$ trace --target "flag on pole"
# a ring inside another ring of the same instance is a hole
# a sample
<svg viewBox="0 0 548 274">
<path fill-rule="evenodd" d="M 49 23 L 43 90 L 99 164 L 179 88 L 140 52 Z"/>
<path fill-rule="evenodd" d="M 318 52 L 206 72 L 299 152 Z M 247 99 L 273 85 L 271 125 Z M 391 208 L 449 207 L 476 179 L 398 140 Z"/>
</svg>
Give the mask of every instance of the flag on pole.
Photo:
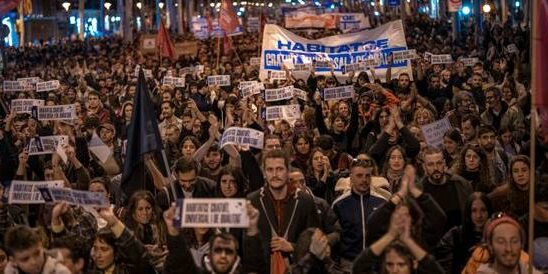
<svg viewBox="0 0 548 274">
<path fill-rule="evenodd" d="M 267 18 L 264 12 L 264 10 L 261 10 L 260 17 L 260 33 L 262 34 L 263 31 L 265 26 L 268 22 L 267 23 Z"/>
<path fill-rule="evenodd" d="M 223 40 L 223 46 L 224 52 L 223 50 L 223 55 L 227 56 L 234 50 L 231 39 L 225 33 Z"/>
<path fill-rule="evenodd" d="M 134 108 L 128 130 L 126 153 L 121 183 L 121 188 L 128 199 L 135 191 L 142 190 L 154 190 L 154 188 L 146 178 L 145 173 L 144 156 L 149 153 L 153 153 L 156 159 L 160 164 L 158 166 L 161 171 L 166 166 L 164 159 L 161 155 L 163 147 L 156 118 L 156 112 L 153 104 L 150 98 L 143 70 L 140 69 L 137 83 L 136 94 L 133 101 Z"/>
<path fill-rule="evenodd" d="M 169 34 L 166 29 L 163 22 L 161 20 L 160 24 L 160 28 L 158 33 L 156 37 L 156 44 L 158 48 L 161 57 L 166 57 L 170 59 L 172 61 L 176 59 L 174 48 L 173 44 L 170 38 Z"/>
<path fill-rule="evenodd" d="M 213 29 L 213 25 L 211 15 L 211 10 L 208 10 L 207 13 L 206 18 L 207 22 L 208 34 L 211 35 L 212 35 Z"/>
<path fill-rule="evenodd" d="M 232 0 L 222 0 L 221 3 L 220 11 L 219 16 L 219 26 L 229 35 L 235 32 L 236 30 L 240 25 L 238 18 L 234 10 Z"/>
<path fill-rule="evenodd" d="M 548 79 L 546 76 L 548 73 L 548 50 L 548 28 L 545 27 L 548 26 L 548 0 L 537 0 L 532 2 L 532 9 L 536 11 L 536 16 L 533 16 L 532 45 L 533 52 L 532 53 L 532 88 L 535 97 L 536 105 L 538 110 L 542 133 L 545 141 L 548 141 Z"/>
<path fill-rule="evenodd" d="M 8 12 L 16 8 L 19 4 L 20 0 L 0 0 L 0 15 L 6 14 Z"/>
</svg>

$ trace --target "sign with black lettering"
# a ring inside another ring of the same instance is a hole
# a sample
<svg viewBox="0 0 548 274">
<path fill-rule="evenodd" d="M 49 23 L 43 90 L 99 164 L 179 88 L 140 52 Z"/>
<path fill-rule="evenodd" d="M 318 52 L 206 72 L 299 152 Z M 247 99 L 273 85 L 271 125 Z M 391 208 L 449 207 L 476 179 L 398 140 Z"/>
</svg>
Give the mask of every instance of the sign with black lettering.
<svg viewBox="0 0 548 274">
<path fill-rule="evenodd" d="M 177 205 L 175 225 L 180 225 L 180 227 L 202 227 L 215 228 L 219 227 L 230 228 L 247 228 L 249 225 L 249 220 L 246 208 L 246 199 L 206 199 L 190 198 L 190 199 L 177 200 Z"/>
</svg>

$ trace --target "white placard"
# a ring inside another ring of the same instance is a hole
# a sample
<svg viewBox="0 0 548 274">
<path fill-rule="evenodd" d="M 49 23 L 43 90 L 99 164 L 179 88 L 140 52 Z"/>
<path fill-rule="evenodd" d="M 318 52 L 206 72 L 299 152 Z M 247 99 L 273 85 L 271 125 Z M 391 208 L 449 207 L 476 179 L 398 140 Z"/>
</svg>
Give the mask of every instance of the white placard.
<svg viewBox="0 0 548 274">
<path fill-rule="evenodd" d="M 268 121 L 285 120 L 295 120 L 301 117 L 300 107 L 297 103 L 292 105 L 272 106 L 270 106 L 266 107 L 264 114 L 264 118 Z"/>
<path fill-rule="evenodd" d="M 106 163 L 106 162 L 111 155 L 112 153 L 111 149 L 102 141 L 98 135 L 94 132 L 91 139 L 88 143 L 88 148 L 102 163 Z"/>
<path fill-rule="evenodd" d="M 431 55 L 430 58 L 430 63 L 433 64 L 450 64 L 454 62 L 451 55 L 447 54 L 442 54 L 444 55 Z"/>
<path fill-rule="evenodd" d="M 177 87 L 185 87 L 185 78 L 179 77 L 173 77 L 166 76 L 163 80 L 163 84 L 170 85 Z"/>
<path fill-rule="evenodd" d="M 213 76 L 208 76 L 207 81 L 208 86 L 213 86 L 211 85 L 220 86 L 230 86 L 231 84 L 231 82 L 230 75 L 215 75 Z"/>
<path fill-rule="evenodd" d="M 296 72 L 310 71 L 311 65 L 312 64 L 307 63 L 305 64 L 294 64 L 292 70 Z"/>
<path fill-rule="evenodd" d="M 290 99 L 293 98 L 294 94 L 294 87 L 292 86 L 288 86 L 284 87 L 275 89 L 265 89 L 264 94 L 265 102 L 273 102 L 277 101 Z"/>
<path fill-rule="evenodd" d="M 4 81 L 3 84 L 3 91 L 5 92 L 22 91 L 26 90 L 27 86 L 27 84 L 26 82 L 14 81 Z"/>
<path fill-rule="evenodd" d="M 249 226 L 249 219 L 247 214 L 246 203 L 246 199 L 220 199 L 222 198 L 212 199 L 192 198 L 190 199 L 181 199 L 177 201 L 176 219 L 175 222 L 182 227 L 207 227 L 212 228 L 221 227 L 225 228 L 229 227 L 234 228 L 245 228 Z"/>
<path fill-rule="evenodd" d="M 250 65 L 253 66 L 260 66 L 260 57 L 251 57 L 250 60 Z"/>
<path fill-rule="evenodd" d="M 244 145 L 252 147 L 259 149 L 263 148 L 264 137 L 264 133 L 260 131 L 248 128 L 235 127 L 231 127 L 226 129 L 223 134 L 221 139 L 220 146 L 223 147 L 228 144 L 239 145 Z"/>
<path fill-rule="evenodd" d="M 152 76 L 152 70 L 147 69 L 143 69 L 143 71 L 145 78 L 152 78 L 153 74 Z M 138 78 L 139 77 L 139 73 L 140 67 L 138 64 L 135 69 L 134 76 L 134 77 Z"/>
<path fill-rule="evenodd" d="M 65 105 L 45 106 L 41 106 L 37 108 L 37 119 L 41 121 L 54 120 L 72 120 L 77 118 L 76 113 L 76 107 L 74 103 L 69 105 Z"/>
<path fill-rule="evenodd" d="M 336 100 L 352 98 L 354 93 L 354 87 L 350 85 L 346 86 L 337 87 L 329 88 L 325 88 L 323 91 L 323 99 L 326 100 Z"/>
<path fill-rule="evenodd" d="M 270 82 L 272 82 L 276 80 L 282 80 L 282 81 L 287 79 L 285 71 L 268 71 L 268 77 L 266 78 L 270 79 Z"/>
<path fill-rule="evenodd" d="M 259 82 L 257 81 L 241 81 L 239 84 L 239 89 L 241 89 L 247 87 L 256 85 Z"/>
<path fill-rule="evenodd" d="M 53 81 L 42 82 L 36 83 L 36 91 L 39 92 L 50 91 L 59 89 L 60 85 L 60 82 L 57 80 L 51 80 Z"/>
<path fill-rule="evenodd" d="M 53 135 L 51 136 L 43 136 L 32 138 L 29 141 L 28 149 L 29 155 L 34 155 L 51 154 L 60 150 L 64 151 L 61 146 L 68 144 L 68 136 L 64 135 Z"/>
<path fill-rule="evenodd" d="M 372 63 L 376 62 L 375 71 L 381 81 L 385 82 L 387 56 L 394 51 L 408 50 L 402 20 L 395 20 L 374 29 L 340 35 L 326 37 L 315 40 L 307 39 L 279 26 L 271 24 L 266 25 L 263 33 L 260 78 L 264 82 L 268 77 L 268 71 L 283 71 L 283 60 L 292 59 L 294 64 L 305 63 L 310 63 L 314 60 L 330 60 L 335 74 L 341 76 L 345 65 L 359 62 L 375 56 L 375 61 L 367 61 Z M 406 73 L 412 77 L 411 62 L 402 62 L 392 65 L 392 74 L 395 79 L 402 73 Z M 316 68 L 316 75 L 331 75 L 331 67 Z M 375 47 L 364 47 L 371 44 Z"/>
<path fill-rule="evenodd" d="M 45 101 L 44 100 L 34 99 L 15 99 L 10 101 L 10 109 L 12 112 L 19 113 L 31 113 L 33 105 L 34 106 L 44 106 Z"/>
<path fill-rule="evenodd" d="M 412 60 L 418 58 L 418 56 L 415 49 L 411 49 L 409 50 L 401 51 L 397 51 L 393 52 L 393 61 L 396 62 L 400 62 L 408 60 Z"/>
<path fill-rule="evenodd" d="M 459 61 L 462 62 L 464 66 L 471 67 L 475 65 L 475 64 L 479 62 L 479 59 L 476 57 L 472 58 L 460 58 Z"/>
<path fill-rule="evenodd" d="M 443 138 L 444 134 L 452 128 L 452 127 L 447 117 L 444 118 L 423 126 L 422 125 L 421 130 L 427 144 L 434 147 L 440 148 L 443 142 Z"/>
<path fill-rule="evenodd" d="M 49 187 L 63 187 L 63 180 L 47 181 L 23 181 L 13 180 L 9 188 L 8 193 L 8 204 L 41 204 L 45 202 L 38 188 Z"/>
<path fill-rule="evenodd" d="M 17 81 L 26 83 L 31 85 L 35 85 L 37 83 L 43 81 L 38 77 L 27 77 L 25 78 L 18 78 Z"/>
<path fill-rule="evenodd" d="M 300 99 L 304 101 L 308 101 L 307 92 L 301 89 L 295 88 L 294 89 L 294 95 L 298 97 Z"/>
<path fill-rule="evenodd" d="M 507 49 L 508 53 L 513 53 L 518 52 L 518 49 L 516 45 L 515 44 L 511 44 L 507 46 Z"/>
<path fill-rule="evenodd" d="M 95 207 L 109 207 L 110 205 L 109 201 L 106 196 L 102 193 L 98 192 L 75 190 L 67 188 L 51 187 L 40 187 L 39 190 L 42 197 L 45 202 L 50 203 L 66 202 L 67 204 L 74 205 L 86 206 Z"/>
</svg>

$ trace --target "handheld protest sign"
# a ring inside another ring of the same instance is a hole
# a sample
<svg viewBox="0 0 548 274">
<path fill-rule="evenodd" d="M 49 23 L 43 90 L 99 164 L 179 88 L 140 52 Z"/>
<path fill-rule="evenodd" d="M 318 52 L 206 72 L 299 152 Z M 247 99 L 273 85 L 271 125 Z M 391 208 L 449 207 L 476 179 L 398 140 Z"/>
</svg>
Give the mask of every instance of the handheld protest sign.
<svg viewBox="0 0 548 274">
<path fill-rule="evenodd" d="M 45 201 L 54 203 L 63 202 L 73 205 L 87 206 L 94 207 L 107 207 L 111 205 L 108 200 L 103 193 L 87 191 L 82 191 L 65 188 L 55 187 L 39 187 L 39 192 L 42 197 Z"/>
<path fill-rule="evenodd" d="M 440 148 L 443 142 L 443 137 L 446 132 L 452 129 L 452 127 L 447 117 L 444 118 L 423 126 L 422 125 L 421 130 L 427 144 L 434 147 Z"/>
<path fill-rule="evenodd" d="M 182 202 L 178 202 L 178 208 L 177 212 L 179 217 L 176 223 L 180 222 L 181 227 L 189 227 L 228 228 L 247 228 L 249 225 L 249 219 L 247 214 L 246 203 L 246 199 L 227 199 L 215 198 L 211 199 L 193 198 L 183 199 Z"/>
<path fill-rule="evenodd" d="M 223 132 L 221 139 L 220 146 L 223 147 L 228 144 L 239 145 L 245 145 L 251 147 L 257 148 L 258 149 L 262 149 L 264 145 L 264 134 L 263 132 L 248 128 L 234 127 L 230 127 Z"/>
<path fill-rule="evenodd" d="M 41 204 L 45 202 L 39 190 L 40 188 L 55 187 L 63 187 L 63 180 L 47 181 L 25 181 L 13 180 L 10 185 L 8 192 L 8 204 Z"/>
</svg>

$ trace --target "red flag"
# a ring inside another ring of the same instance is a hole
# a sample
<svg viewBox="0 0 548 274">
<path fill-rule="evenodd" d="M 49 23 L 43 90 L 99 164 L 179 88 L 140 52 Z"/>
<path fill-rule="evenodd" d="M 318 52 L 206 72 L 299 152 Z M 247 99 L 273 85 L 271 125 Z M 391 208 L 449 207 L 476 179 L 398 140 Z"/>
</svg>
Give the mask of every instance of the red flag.
<svg viewBox="0 0 548 274">
<path fill-rule="evenodd" d="M 156 44 L 159 51 L 161 57 L 167 57 L 171 60 L 174 61 L 176 58 L 173 44 L 170 38 L 169 34 L 165 28 L 163 22 L 161 22 L 159 31 L 156 37 Z"/>
<path fill-rule="evenodd" d="M 0 0 L 0 15 L 2 15 L 16 8 L 19 4 L 20 0 Z"/>
<path fill-rule="evenodd" d="M 234 50 L 231 39 L 225 34 L 224 38 L 223 39 L 223 55 L 227 56 Z"/>
<path fill-rule="evenodd" d="M 221 6 L 219 16 L 219 24 L 222 29 L 228 34 L 234 33 L 236 30 L 240 25 L 238 18 L 234 10 L 232 0 L 222 0 L 221 2 Z"/>
<path fill-rule="evenodd" d="M 536 101 L 536 106 L 538 109 L 541 123 L 541 130 L 546 143 L 548 140 L 548 79 L 546 76 L 548 73 L 548 50 L 548 28 L 545 27 L 548 26 L 548 0 L 536 0 L 531 3 L 534 3 L 532 8 L 533 12 L 532 49 L 533 49 L 532 56 L 532 88 Z"/>
</svg>

